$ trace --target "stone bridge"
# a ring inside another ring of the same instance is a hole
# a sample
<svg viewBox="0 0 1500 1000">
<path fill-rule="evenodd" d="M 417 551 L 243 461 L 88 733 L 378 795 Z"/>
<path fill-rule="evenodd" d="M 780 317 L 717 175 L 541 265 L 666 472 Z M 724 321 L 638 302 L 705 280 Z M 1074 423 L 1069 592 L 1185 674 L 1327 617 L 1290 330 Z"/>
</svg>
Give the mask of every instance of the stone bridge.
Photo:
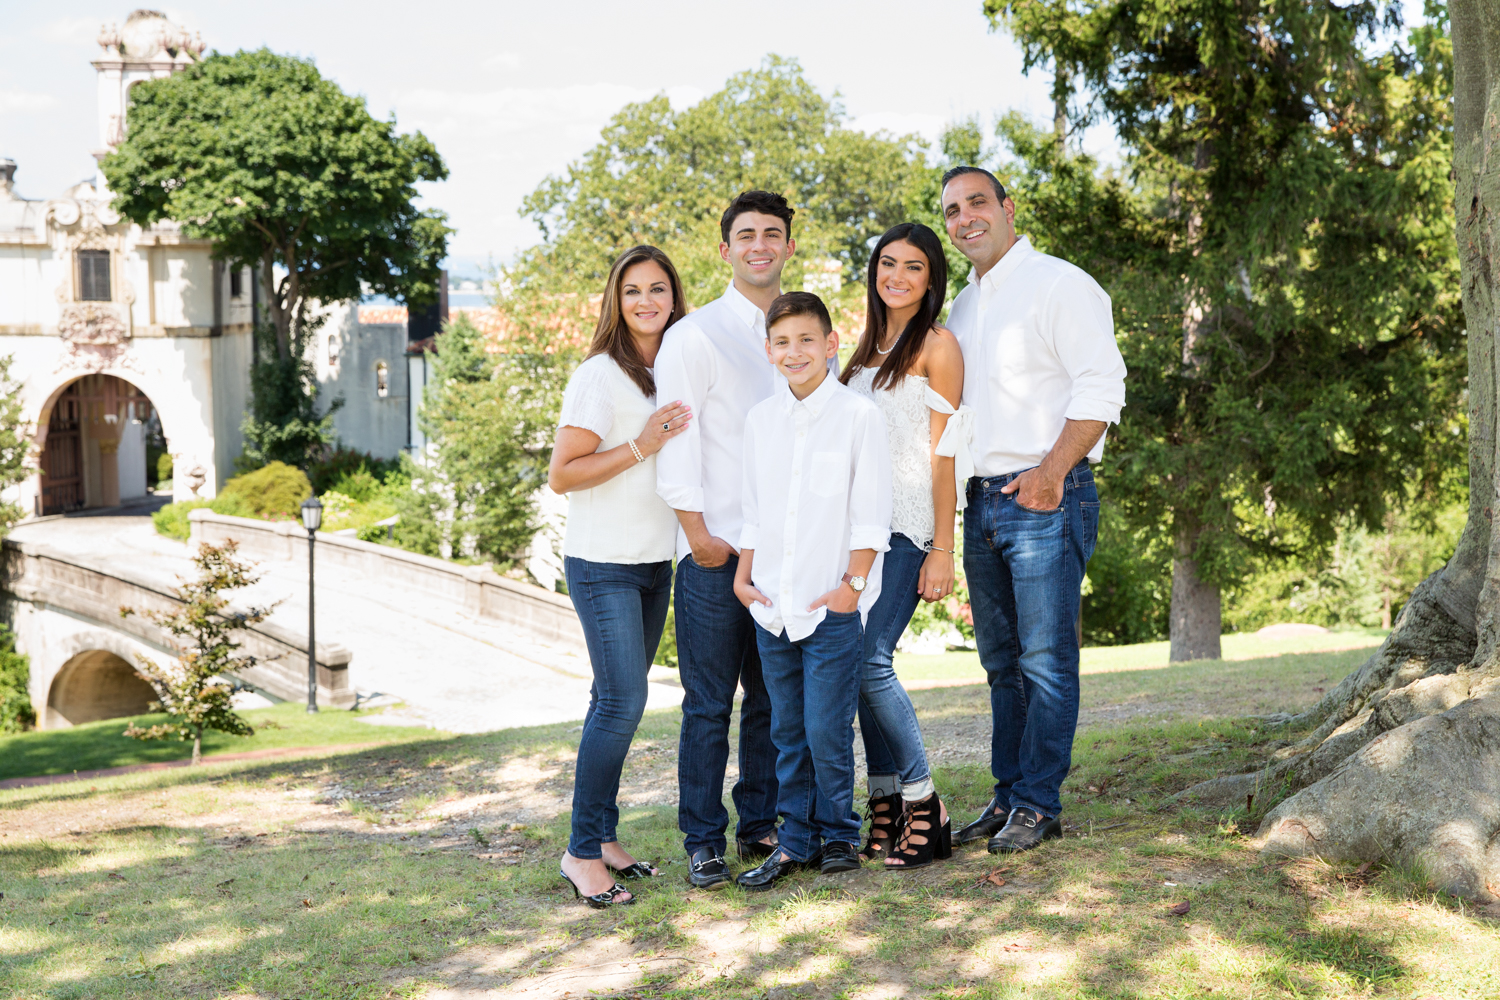
<svg viewBox="0 0 1500 1000">
<path fill-rule="evenodd" d="M 591 674 L 577 617 L 566 597 L 499 576 L 486 567 L 463 566 L 348 537 L 320 533 L 317 544 L 317 622 L 320 707 L 349 708 L 359 694 L 383 693 L 405 702 L 404 717 L 452 731 L 471 732 L 578 719 L 586 712 Z M 156 534 L 147 516 L 66 517 L 23 523 L 3 542 L 3 585 L 18 649 L 31 657 L 31 698 L 45 729 L 143 712 L 154 695 L 132 668 L 144 657 L 168 662 L 172 651 L 161 631 L 140 616 L 120 618 L 122 604 L 147 611 L 172 607 L 177 580 L 195 575 L 188 554 L 200 543 L 233 540 L 262 573 L 260 583 L 230 596 L 237 606 L 276 604 L 274 612 L 242 640 L 259 662 L 237 678 L 270 701 L 305 700 L 307 669 L 307 539 L 300 525 L 228 517 L 196 509 L 188 546 Z M 665 707 L 681 701 L 674 671 L 652 668 L 649 707 Z"/>
</svg>

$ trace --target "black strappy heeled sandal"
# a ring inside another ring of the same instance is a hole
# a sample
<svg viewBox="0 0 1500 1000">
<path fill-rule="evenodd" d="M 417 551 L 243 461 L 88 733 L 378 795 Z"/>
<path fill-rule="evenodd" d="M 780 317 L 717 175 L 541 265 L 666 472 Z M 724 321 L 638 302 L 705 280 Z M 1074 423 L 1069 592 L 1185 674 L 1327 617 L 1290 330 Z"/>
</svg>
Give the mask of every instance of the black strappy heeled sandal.
<svg viewBox="0 0 1500 1000">
<path fill-rule="evenodd" d="M 948 860 L 952 855 L 952 826 L 950 818 L 938 824 L 943 809 L 938 794 L 934 791 L 928 798 L 908 804 L 900 840 L 885 861 L 886 871 L 899 871 L 923 867 L 937 860 Z"/>
<path fill-rule="evenodd" d="M 560 868 L 559 873 L 572 887 L 576 898 L 582 898 L 593 909 L 604 909 L 613 905 L 632 905 L 635 901 L 635 897 L 632 893 L 630 898 L 622 900 L 617 898 L 620 894 L 630 892 L 617 882 L 606 892 L 586 896 L 582 894 L 578 887 L 568 875 Z"/>
<path fill-rule="evenodd" d="M 637 861 L 627 867 L 618 869 L 606 864 L 610 871 L 623 878 L 635 880 L 659 877 L 660 873 L 654 866 L 646 862 Z"/>
<path fill-rule="evenodd" d="M 878 861 L 889 855 L 892 847 L 900 837 L 904 816 L 901 796 L 896 794 L 884 796 L 871 796 L 868 801 L 868 810 L 871 824 L 867 842 L 858 854 L 863 860 Z"/>
</svg>

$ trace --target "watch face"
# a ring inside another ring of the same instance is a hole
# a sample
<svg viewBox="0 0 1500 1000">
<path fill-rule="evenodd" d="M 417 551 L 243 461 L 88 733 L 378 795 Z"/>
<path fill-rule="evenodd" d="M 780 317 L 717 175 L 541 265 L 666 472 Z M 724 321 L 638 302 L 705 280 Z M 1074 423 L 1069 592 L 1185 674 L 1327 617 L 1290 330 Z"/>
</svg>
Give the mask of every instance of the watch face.
<svg viewBox="0 0 1500 1000">
<path fill-rule="evenodd" d="M 850 582 L 851 588 L 857 592 L 862 592 L 866 586 L 866 578 L 857 576 L 851 578 Z"/>
</svg>

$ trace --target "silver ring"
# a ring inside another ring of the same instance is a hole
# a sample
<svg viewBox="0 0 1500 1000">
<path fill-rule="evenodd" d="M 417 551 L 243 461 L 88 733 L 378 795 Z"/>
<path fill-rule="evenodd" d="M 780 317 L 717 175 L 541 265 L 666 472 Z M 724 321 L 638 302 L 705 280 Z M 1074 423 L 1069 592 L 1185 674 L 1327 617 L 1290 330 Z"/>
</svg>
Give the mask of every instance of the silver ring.
<svg viewBox="0 0 1500 1000">
<path fill-rule="evenodd" d="M 670 422 L 662 424 L 662 431 L 666 431 L 670 430 Z"/>
</svg>

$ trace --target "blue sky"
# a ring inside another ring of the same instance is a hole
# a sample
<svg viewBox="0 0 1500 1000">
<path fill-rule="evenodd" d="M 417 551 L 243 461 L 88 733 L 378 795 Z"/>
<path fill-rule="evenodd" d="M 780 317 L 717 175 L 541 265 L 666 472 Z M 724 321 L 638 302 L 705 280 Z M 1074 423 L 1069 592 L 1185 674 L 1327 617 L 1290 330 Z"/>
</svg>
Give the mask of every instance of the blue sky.
<svg viewBox="0 0 1500 1000">
<path fill-rule="evenodd" d="M 308 57 L 347 91 L 362 94 L 377 117 L 395 113 L 400 130 L 420 129 L 432 138 L 450 166 L 451 179 L 424 189 L 425 202 L 448 212 L 458 231 L 452 241 L 454 272 L 469 272 L 490 256 L 502 261 L 539 236 L 516 212 L 523 196 L 594 143 L 602 126 L 623 104 L 664 91 L 680 107 L 718 89 L 729 75 L 757 65 L 769 51 L 799 59 L 810 79 L 827 94 L 837 90 L 857 127 L 937 136 L 946 121 L 978 113 L 987 124 L 1007 109 L 1050 120 L 1049 75 L 1022 76 L 1020 54 L 1010 38 L 989 31 L 978 0 L 767 1 L 754 5 L 682 0 L 634 6 L 585 0 L 571 3 L 368 0 L 362 4 L 258 0 L 254 3 L 202 3 L 161 8 L 175 21 L 199 32 L 209 47 L 227 51 L 260 46 Z M 49 198 L 94 172 L 89 151 L 97 146 L 94 59 L 101 23 L 123 21 L 132 4 L 79 0 L 57 5 L 0 0 L 6 28 L 0 35 L 0 154 L 18 161 L 17 187 L 26 197 Z M 1108 129 L 1097 129 L 1084 139 L 1090 151 L 1112 157 L 1115 142 Z"/>
</svg>

